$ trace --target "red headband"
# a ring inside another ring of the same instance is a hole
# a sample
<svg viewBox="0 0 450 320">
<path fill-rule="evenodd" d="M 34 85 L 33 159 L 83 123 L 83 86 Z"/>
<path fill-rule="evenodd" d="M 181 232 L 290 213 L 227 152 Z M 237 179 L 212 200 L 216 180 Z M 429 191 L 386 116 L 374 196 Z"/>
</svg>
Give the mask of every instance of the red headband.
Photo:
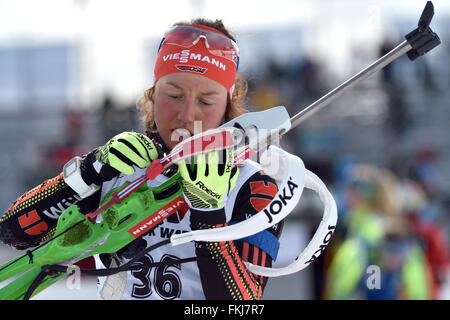
<svg viewBox="0 0 450 320">
<path fill-rule="evenodd" d="M 225 87 L 231 98 L 233 93 L 237 69 L 236 65 L 231 61 L 225 58 L 211 54 L 206 47 L 204 38 L 200 38 L 198 42 L 191 47 L 186 48 L 177 45 L 169 44 L 163 42 L 157 56 L 154 71 L 154 83 L 163 76 L 171 73 L 186 72 L 204 76 L 208 78 L 216 81 Z M 224 35 L 215 29 L 195 25 L 195 27 L 215 32 Z"/>
</svg>

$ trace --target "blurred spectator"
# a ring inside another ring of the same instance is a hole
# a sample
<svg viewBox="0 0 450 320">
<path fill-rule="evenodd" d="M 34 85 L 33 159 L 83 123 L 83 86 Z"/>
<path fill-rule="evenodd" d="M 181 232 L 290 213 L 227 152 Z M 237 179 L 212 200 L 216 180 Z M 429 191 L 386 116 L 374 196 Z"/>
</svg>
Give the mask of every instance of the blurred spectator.
<svg viewBox="0 0 450 320">
<path fill-rule="evenodd" d="M 390 172 L 367 165 L 357 165 L 353 167 L 351 184 L 347 195 L 349 213 L 346 220 L 340 222 L 346 224 L 347 230 L 347 236 L 337 250 L 331 261 L 328 271 L 324 295 L 324 299 L 381 299 L 385 300 L 410 299 L 431 299 L 430 271 L 423 252 L 417 240 L 409 231 L 404 216 L 400 215 L 400 210 L 396 196 L 396 179 Z"/>
<path fill-rule="evenodd" d="M 388 116 L 386 120 L 386 124 L 392 133 L 396 135 L 404 133 L 406 129 L 408 129 L 410 119 L 409 119 L 406 95 L 407 91 L 401 79 L 400 80 L 396 69 L 399 63 L 398 61 L 394 61 L 381 70 L 381 85 L 388 97 L 388 101 L 387 105 L 388 109 Z M 387 39 L 386 39 L 380 43 L 379 56 L 383 56 L 394 48 L 394 43 Z"/>
<path fill-rule="evenodd" d="M 313 98 L 319 99 L 319 95 L 326 93 L 323 92 L 324 86 L 322 71 L 320 64 L 315 61 L 310 57 L 304 57 L 302 64 L 300 66 L 299 75 L 299 85 L 302 89 L 303 93 L 308 99 Z"/>
<path fill-rule="evenodd" d="M 401 205 L 401 214 L 405 216 L 408 220 L 410 230 L 418 237 L 424 250 L 431 271 L 432 281 L 432 299 L 446 299 L 443 292 L 443 287 L 449 285 L 450 275 L 450 252 L 447 243 L 447 237 L 444 231 L 440 225 L 423 217 L 423 213 L 427 207 L 427 196 L 418 183 L 408 179 L 403 179 L 398 186 L 398 200 Z"/>
<path fill-rule="evenodd" d="M 277 59 L 273 58 L 269 58 L 267 65 L 267 79 L 276 82 L 285 79 L 286 77 L 287 70 L 279 63 Z"/>
<path fill-rule="evenodd" d="M 81 155 L 91 150 L 84 145 L 86 122 L 85 114 L 81 111 L 66 109 L 61 114 L 61 133 L 54 139 L 48 141 L 44 139 L 39 140 L 39 136 L 33 137 L 34 141 L 30 140 L 28 153 L 34 155 L 28 160 L 29 166 L 26 171 L 27 173 L 22 176 L 24 185 L 34 184 L 38 181 L 42 181 L 42 177 L 53 177 L 59 174 L 64 164 L 77 155 Z M 41 130 L 47 129 L 42 126 Z"/>
<path fill-rule="evenodd" d="M 77 155 L 83 154 L 87 149 L 82 148 L 83 136 L 85 128 L 85 123 L 84 114 L 81 112 L 73 110 L 67 110 L 65 113 L 65 125 L 64 127 L 65 131 L 62 136 L 57 145 L 47 146 L 46 158 L 50 160 L 50 164 L 55 168 L 55 172 L 59 170 L 71 159 Z"/>
<path fill-rule="evenodd" d="M 439 155 L 439 151 L 436 147 L 429 143 L 429 144 L 418 147 L 416 152 L 410 157 L 408 165 L 409 172 L 408 173 L 410 178 L 418 183 L 427 196 L 431 197 L 438 192 L 440 192 L 439 187 L 439 174 L 440 173 L 436 172 L 435 163 Z"/>
<path fill-rule="evenodd" d="M 102 136 L 100 140 L 102 144 L 117 134 L 128 130 L 137 130 L 137 122 L 136 109 L 135 105 L 125 106 L 116 102 L 112 96 L 113 95 L 106 94 L 104 98 L 102 103 L 100 107 L 100 124 L 99 122 Z"/>
</svg>

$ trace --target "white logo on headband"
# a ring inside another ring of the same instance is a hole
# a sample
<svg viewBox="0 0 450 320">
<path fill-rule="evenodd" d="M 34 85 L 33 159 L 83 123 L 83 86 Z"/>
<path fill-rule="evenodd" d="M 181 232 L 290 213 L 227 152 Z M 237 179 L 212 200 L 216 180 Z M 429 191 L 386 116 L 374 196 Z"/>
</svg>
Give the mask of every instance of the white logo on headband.
<svg viewBox="0 0 450 320">
<path fill-rule="evenodd" d="M 206 55 L 203 55 L 199 53 L 190 52 L 190 50 L 186 49 L 187 50 L 182 50 L 181 52 L 170 54 L 163 56 L 163 59 L 165 62 L 171 60 L 178 60 L 182 63 L 186 63 L 190 60 L 204 61 L 208 63 L 216 66 L 224 71 L 226 71 L 226 65 L 219 61 Z"/>
</svg>

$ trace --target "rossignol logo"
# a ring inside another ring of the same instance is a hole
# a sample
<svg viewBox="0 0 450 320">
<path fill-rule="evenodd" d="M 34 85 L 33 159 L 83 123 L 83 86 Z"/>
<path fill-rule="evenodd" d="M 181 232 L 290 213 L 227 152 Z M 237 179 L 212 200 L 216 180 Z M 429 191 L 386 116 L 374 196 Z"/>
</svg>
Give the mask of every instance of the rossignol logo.
<svg viewBox="0 0 450 320">
<path fill-rule="evenodd" d="M 331 239 L 333 234 L 336 227 L 336 226 L 329 225 L 328 228 L 328 233 L 327 233 L 322 241 L 322 243 L 319 247 L 319 249 L 314 252 L 312 256 L 309 260 L 305 262 L 305 264 L 309 264 L 315 261 L 324 251 Z"/>
<path fill-rule="evenodd" d="M 193 72 L 201 74 L 203 74 L 209 69 L 196 66 L 188 65 L 176 65 L 176 68 L 181 71 L 186 71 Z"/>
<path fill-rule="evenodd" d="M 296 184 L 292 181 L 292 177 L 289 177 L 289 180 L 287 182 L 287 187 L 288 188 L 284 187 L 281 192 L 278 193 L 278 199 L 274 200 L 272 200 L 269 206 L 263 210 L 263 211 L 269 219 L 269 223 L 271 223 L 273 219 L 272 218 L 273 215 L 276 215 L 282 211 L 282 210 L 292 198 L 294 194 L 295 190 L 299 188 L 297 184 Z"/>
<path fill-rule="evenodd" d="M 217 199 L 220 200 L 220 195 L 214 192 L 205 186 L 203 182 L 202 181 L 198 181 L 196 184 L 196 186 L 200 187 L 200 189 L 201 189 L 208 194 Z"/>
<path fill-rule="evenodd" d="M 226 65 L 225 65 L 221 62 L 213 57 L 212 57 L 198 53 L 191 52 L 189 51 L 191 50 L 187 49 L 186 50 L 182 50 L 181 52 L 170 54 L 163 56 L 163 59 L 166 63 L 166 61 L 175 60 L 179 60 L 180 63 L 187 63 L 190 61 L 194 60 L 199 61 L 206 62 L 209 64 L 214 65 L 220 69 L 221 69 L 226 72 Z"/>
</svg>

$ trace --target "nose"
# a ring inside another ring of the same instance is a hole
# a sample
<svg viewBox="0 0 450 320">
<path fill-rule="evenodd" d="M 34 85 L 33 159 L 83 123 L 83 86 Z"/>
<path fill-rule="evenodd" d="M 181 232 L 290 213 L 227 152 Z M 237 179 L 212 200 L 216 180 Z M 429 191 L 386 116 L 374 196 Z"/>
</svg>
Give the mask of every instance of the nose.
<svg viewBox="0 0 450 320">
<path fill-rule="evenodd" d="M 194 99 L 190 98 L 185 100 L 178 113 L 178 120 L 186 124 L 190 124 L 192 125 L 196 119 L 197 107 L 196 107 Z"/>
</svg>

